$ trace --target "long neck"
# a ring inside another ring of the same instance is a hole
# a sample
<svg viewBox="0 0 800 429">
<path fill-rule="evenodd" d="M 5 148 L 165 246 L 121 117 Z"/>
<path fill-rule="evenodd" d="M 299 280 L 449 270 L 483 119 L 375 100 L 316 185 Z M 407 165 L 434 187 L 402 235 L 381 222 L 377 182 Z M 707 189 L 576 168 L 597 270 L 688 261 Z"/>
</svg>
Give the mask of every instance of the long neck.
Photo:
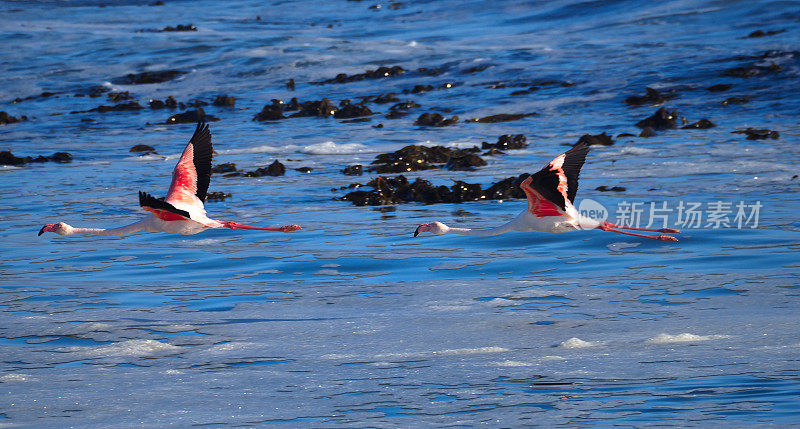
<svg viewBox="0 0 800 429">
<path fill-rule="evenodd" d="M 146 220 L 142 220 L 128 225 L 112 229 L 92 228 L 77 228 L 73 227 L 68 235 L 82 234 L 91 235 L 123 235 L 144 230 L 146 229 Z"/>
<path fill-rule="evenodd" d="M 478 229 L 458 228 L 450 227 L 446 233 L 451 234 L 456 234 L 468 236 L 478 236 L 482 237 L 499 235 L 513 230 L 515 230 L 513 221 L 508 223 L 494 228 L 484 229 Z"/>
</svg>

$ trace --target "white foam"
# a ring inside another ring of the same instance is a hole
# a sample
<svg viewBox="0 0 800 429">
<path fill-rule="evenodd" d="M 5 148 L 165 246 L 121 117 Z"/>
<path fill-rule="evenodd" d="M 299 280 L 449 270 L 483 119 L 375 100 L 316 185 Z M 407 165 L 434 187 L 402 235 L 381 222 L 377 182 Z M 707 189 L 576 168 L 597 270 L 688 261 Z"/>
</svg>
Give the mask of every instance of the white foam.
<svg viewBox="0 0 800 429">
<path fill-rule="evenodd" d="M 25 374 L 17 374 L 11 373 L 13 374 L 8 374 L 1 376 L 0 377 L 0 382 L 15 382 L 32 381 L 33 379 L 29 376 Z"/>
<path fill-rule="evenodd" d="M 337 144 L 332 141 L 328 141 L 322 143 L 314 144 L 303 147 L 300 151 L 302 153 L 318 155 L 337 154 L 352 154 L 365 152 L 367 147 L 359 143 L 347 143 Z"/>
<path fill-rule="evenodd" d="M 541 358 L 542 361 L 563 361 L 567 360 L 567 359 L 561 356 L 553 355 L 548 355 Z"/>
<path fill-rule="evenodd" d="M 498 362 L 494 363 L 495 366 L 504 367 L 519 367 L 532 366 L 532 364 L 531 363 L 516 361 L 505 360 L 507 361 Z"/>
<path fill-rule="evenodd" d="M 641 243 L 637 242 L 636 243 L 632 242 L 613 242 L 615 243 L 611 243 L 606 246 L 608 250 L 615 251 L 620 251 L 625 249 L 638 247 Z"/>
<path fill-rule="evenodd" d="M 685 333 L 674 335 L 663 333 L 647 340 L 648 343 L 662 344 L 671 343 L 678 343 L 697 342 L 729 338 L 729 335 L 697 335 L 689 333 Z"/>
<path fill-rule="evenodd" d="M 568 349 L 592 347 L 598 345 L 598 343 L 590 342 L 582 340 L 576 337 L 573 337 L 559 344 L 559 347 Z"/>
<path fill-rule="evenodd" d="M 358 143 L 344 143 L 338 144 L 332 141 L 325 142 L 302 146 L 300 145 L 285 145 L 280 147 L 268 145 L 264 145 L 245 148 L 217 150 L 219 154 L 233 155 L 242 154 L 271 153 L 292 153 L 296 152 L 313 155 L 355 154 L 359 153 L 370 152 L 365 145 Z"/>
<path fill-rule="evenodd" d="M 176 353 L 180 351 L 180 347 L 154 340 L 127 340 L 110 344 L 87 350 L 82 347 L 70 347 L 69 349 L 75 351 L 80 350 L 89 355 L 101 357 L 114 356 L 144 356 L 158 354 L 165 354 Z"/>
<path fill-rule="evenodd" d="M 320 266 L 320 268 L 337 268 L 342 266 L 340 264 L 330 263 L 329 264 L 325 264 Z"/>
<path fill-rule="evenodd" d="M 298 149 L 299 146 L 295 145 L 288 145 L 280 147 L 273 146 L 267 145 L 263 145 L 259 146 L 245 148 L 233 149 L 220 149 L 216 150 L 217 153 L 222 154 L 230 155 L 245 154 L 268 153 L 279 153 L 292 152 Z"/>
<path fill-rule="evenodd" d="M 433 355 L 442 355 L 446 356 L 479 354 L 488 353 L 497 353 L 506 352 L 510 350 L 502 347 L 492 346 L 488 347 L 470 348 L 453 349 L 449 349 L 436 352 L 437 351 L 433 352 Z"/>
</svg>

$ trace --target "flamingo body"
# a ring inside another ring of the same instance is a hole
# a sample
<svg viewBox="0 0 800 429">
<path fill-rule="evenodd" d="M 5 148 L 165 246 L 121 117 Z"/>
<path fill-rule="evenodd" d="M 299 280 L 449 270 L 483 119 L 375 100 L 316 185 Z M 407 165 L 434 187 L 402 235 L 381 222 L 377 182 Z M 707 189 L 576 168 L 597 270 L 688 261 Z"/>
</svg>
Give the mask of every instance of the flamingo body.
<svg viewBox="0 0 800 429">
<path fill-rule="evenodd" d="M 162 232 L 185 235 L 193 235 L 212 228 L 245 229 L 289 232 L 301 229 L 298 225 L 289 225 L 278 228 L 259 227 L 215 220 L 207 217 L 203 204 L 205 200 L 211 176 L 211 158 L 213 153 L 210 133 L 208 124 L 200 122 L 173 171 L 172 181 L 165 199 L 158 199 L 144 192 L 139 191 L 139 201 L 141 209 L 148 211 L 150 215 L 135 223 L 117 228 L 106 229 L 94 228 L 77 228 L 62 222 L 44 225 L 38 233 L 52 232 L 62 235 L 86 234 L 95 235 L 121 235 L 139 231 Z"/>
<path fill-rule="evenodd" d="M 667 233 L 679 233 L 679 230 L 669 228 L 657 229 L 626 227 L 581 216 L 573 204 L 577 192 L 579 175 L 589 149 L 587 144 L 579 144 L 568 151 L 559 155 L 538 172 L 528 176 L 520 185 L 527 198 L 528 208 L 509 222 L 494 228 L 482 229 L 474 229 L 450 227 L 440 222 L 424 223 L 419 225 L 414 233 L 414 237 L 423 232 L 430 232 L 435 235 L 454 234 L 473 236 L 493 236 L 512 231 L 526 232 L 533 231 L 560 233 L 578 230 L 599 229 L 628 235 L 665 241 L 678 241 L 675 237 L 664 235 L 653 236 L 622 231 L 620 229 L 640 230 Z"/>
</svg>

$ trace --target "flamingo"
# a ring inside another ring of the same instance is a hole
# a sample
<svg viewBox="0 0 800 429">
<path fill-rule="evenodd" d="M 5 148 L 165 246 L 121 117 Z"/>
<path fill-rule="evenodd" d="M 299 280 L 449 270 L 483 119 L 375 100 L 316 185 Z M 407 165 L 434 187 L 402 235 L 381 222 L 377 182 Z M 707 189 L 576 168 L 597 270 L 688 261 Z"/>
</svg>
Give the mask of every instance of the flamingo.
<svg viewBox="0 0 800 429">
<path fill-rule="evenodd" d="M 623 231 L 621 229 L 656 232 L 672 234 L 681 232 L 672 228 L 652 229 L 624 226 L 597 220 L 580 215 L 573 205 L 578 186 L 579 173 L 590 147 L 582 142 L 568 151 L 558 156 L 540 171 L 526 178 L 520 185 L 527 197 L 528 208 L 506 224 L 497 227 L 485 229 L 474 229 L 450 227 L 440 222 L 421 223 L 414 232 L 414 238 L 423 232 L 430 232 L 435 235 L 456 234 L 471 236 L 493 236 L 512 231 L 519 231 L 523 232 L 534 231 L 557 233 L 586 229 L 598 229 L 632 236 L 665 241 L 678 241 L 675 237 L 667 235 L 647 235 Z"/>
<path fill-rule="evenodd" d="M 220 221 L 208 218 L 203 204 L 210 181 L 212 150 L 211 135 L 208 124 L 199 122 L 195 131 L 173 171 L 172 181 L 165 199 L 158 199 L 144 192 L 139 191 L 139 205 L 146 211 L 151 212 L 148 216 L 134 223 L 116 228 L 107 229 L 97 228 L 77 228 L 63 222 L 45 224 L 39 232 L 40 237 L 44 232 L 52 232 L 62 235 L 86 234 L 91 235 L 123 235 L 140 231 L 163 232 L 186 235 L 196 234 L 205 230 L 221 228 L 289 232 L 301 229 L 299 225 L 289 225 L 278 228 L 259 227 L 230 222 Z"/>
</svg>

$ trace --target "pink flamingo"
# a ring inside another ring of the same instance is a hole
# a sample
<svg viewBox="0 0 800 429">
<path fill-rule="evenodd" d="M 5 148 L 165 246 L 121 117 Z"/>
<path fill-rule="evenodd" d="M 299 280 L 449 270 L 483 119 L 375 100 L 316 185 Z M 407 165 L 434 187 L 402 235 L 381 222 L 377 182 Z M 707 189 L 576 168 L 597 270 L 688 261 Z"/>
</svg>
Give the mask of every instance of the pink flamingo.
<svg viewBox="0 0 800 429">
<path fill-rule="evenodd" d="M 574 199 L 577 191 L 579 174 L 589 150 L 588 144 L 580 144 L 557 157 L 541 170 L 525 179 L 520 186 L 527 196 L 528 208 L 508 223 L 494 228 L 484 229 L 474 229 L 450 227 L 440 222 L 426 223 L 420 224 L 414 233 L 414 237 L 423 232 L 430 232 L 436 235 L 449 234 L 457 234 L 471 236 L 493 236 L 512 231 L 536 231 L 558 233 L 584 229 L 596 229 L 663 241 L 678 241 L 675 237 L 667 235 L 646 235 L 619 230 L 623 229 L 667 233 L 680 233 L 677 229 L 666 228 L 662 229 L 652 229 L 623 226 L 604 221 L 599 221 L 580 215 L 573 205 Z"/>
<path fill-rule="evenodd" d="M 289 225 L 278 228 L 270 228 L 245 225 L 234 222 L 223 222 L 208 218 L 203 204 L 210 181 L 212 150 L 211 135 L 208 125 L 200 122 L 173 171 L 172 181 L 166 199 L 158 199 L 144 192 L 139 191 L 139 202 L 142 209 L 152 214 L 132 224 L 110 229 L 92 228 L 75 228 L 63 222 L 44 225 L 38 233 L 52 232 L 62 235 L 87 234 L 92 235 L 122 235 L 140 231 L 163 232 L 187 235 L 195 234 L 211 228 L 222 228 L 289 232 L 301 229 L 299 225 Z"/>
</svg>

